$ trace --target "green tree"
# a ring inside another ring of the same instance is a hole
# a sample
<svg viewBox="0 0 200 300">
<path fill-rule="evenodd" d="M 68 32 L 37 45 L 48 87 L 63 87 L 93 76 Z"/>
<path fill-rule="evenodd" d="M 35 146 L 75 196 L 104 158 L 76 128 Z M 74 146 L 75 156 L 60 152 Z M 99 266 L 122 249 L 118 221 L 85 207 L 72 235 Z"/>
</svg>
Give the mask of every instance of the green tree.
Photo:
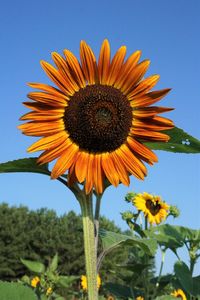
<svg viewBox="0 0 200 300">
<path fill-rule="evenodd" d="M 66 275 L 78 275 L 85 274 L 84 265 L 84 254 L 83 243 L 82 222 L 81 217 L 77 215 L 72 211 L 62 216 L 57 216 L 54 211 L 43 208 L 36 211 L 29 210 L 28 208 L 23 206 L 17 207 L 9 207 L 6 203 L 0 204 L 0 280 L 15 280 L 19 278 L 28 271 L 21 262 L 20 258 L 40 261 L 46 265 L 55 254 L 58 253 L 59 261 L 58 269 L 61 274 Z M 117 269 L 116 264 L 124 262 L 127 257 L 127 252 L 120 247 L 107 256 L 103 262 L 100 272 L 101 276 L 104 280 L 112 280 L 114 274 Z M 100 227 L 109 230 L 120 233 L 122 232 L 115 224 L 104 217 L 100 218 Z M 99 242 L 99 253 L 101 250 L 101 242 Z"/>
</svg>

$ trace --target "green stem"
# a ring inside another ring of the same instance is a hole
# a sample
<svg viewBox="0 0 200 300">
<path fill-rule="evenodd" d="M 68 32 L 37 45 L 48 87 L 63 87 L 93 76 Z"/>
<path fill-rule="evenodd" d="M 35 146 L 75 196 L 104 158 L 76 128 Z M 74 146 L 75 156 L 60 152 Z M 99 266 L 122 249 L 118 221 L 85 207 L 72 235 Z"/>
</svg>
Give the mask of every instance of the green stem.
<svg viewBox="0 0 200 300">
<path fill-rule="evenodd" d="M 190 258 L 190 268 L 191 276 L 193 274 L 194 268 L 196 262 L 195 259 Z"/>
<path fill-rule="evenodd" d="M 97 256 L 98 247 L 98 243 L 99 227 L 99 223 L 100 209 L 102 194 L 96 194 L 96 201 L 95 214 L 95 218 L 94 222 L 95 226 L 95 248 L 96 254 Z"/>
<path fill-rule="evenodd" d="M 162 250 L 161 248 L 162 258 L 160 268 L 160 269 L 157 281 L 156 286 L 159 286 L 159 284 L 161 277 L 164 264 L 165 260 L 166 249 Z"/>
<path fill-rule="evenodd" d="M 144 291 L 145 289 L 145 299 L 149 299 L 149 288 L 148 275 L 149 271 L 148 273 L 148 266 L 145 271 L 145 276 L 144 281 L 145 287 Z M 145 230 L 148 230 L 148 220 L 146 216 L 145 219 Z M 147 254 L 144 255 L 145 260 L 145 264 L 148 265 L 149 260 Z"/>
<path fill-rule="evenodd" d="M 83 223 L 84 245 L 85 253 L 86 268 L 87 284 L 88 296 L 88 300 L 97 300 L 98 298 L 97 281 L 97 259 L 95 245 L 95 232 L 94 227 L 93 208 L 92 195 L 86 195 L 83 193 L 81 198 L 78 199 L 81 206 L 82 217 Z"/>
</svg>

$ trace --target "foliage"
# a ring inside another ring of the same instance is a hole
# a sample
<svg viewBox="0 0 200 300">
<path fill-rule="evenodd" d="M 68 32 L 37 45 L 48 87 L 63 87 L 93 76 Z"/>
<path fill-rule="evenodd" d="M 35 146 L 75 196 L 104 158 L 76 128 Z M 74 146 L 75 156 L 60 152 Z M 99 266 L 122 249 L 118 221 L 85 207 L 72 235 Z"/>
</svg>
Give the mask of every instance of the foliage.
<svg viewBox="0 0 200 300">
<path fill-rule="evenodd" d="M 61 288 L 64 293 L 70 296 L 77 294 L 73 289 L 73 283 L 79 279 L 79 276 L 68 276 L 60 275 L 58 271 L 58 256 L 57 253 L 49 263 L 47 267 L 43 264 L 37 261 L 21 260 L 24 265 L 28 268 L 30 272 L 37 274 L 37 277 L 27 276 L 28 275 L 23 276 L 21 281 L 25 284 L 33 288 L 35 292 L 39 299 L 56 300 L 66 300 L 60 294 Z"/>
<path fill-rule="evenodd" d="M 13 283 L 7 282 L 0 282 L 0 292 L 1 300 L 37 300 L 37 298 L 34 292 L 29 288 L 19 283 L 17 283 L 11 282 Z"/>
<path fill-rule="evenodd" d="M 62 216 L 58 217 L 54 211 L 45 209 L 40 209 L 36 211 L 31 211 L 27 208 L 22 206 L 18 207 L 10 207 L 4 203 L 0 205 L 0 278 L 3 280 L 14 280 L 19 279 L 28 271 L 20 260 L 22 258 L 24 263 L 26 259 L 40 262 L 47 266 L 54 254 L 57 253 L 59 258 L 58 266 L 58 270 L 60 274 L 71 276 L 85 274 L 84 263 L 84 255 L 82 231 L 82 222 L 81 217 L 76 215 L 73 211 Z M 116 249 L 111 256 L 107 256 L 104 261 L 101 268 L 101 276 L 107 280 L 112 280 L 113 273 L 116 268 L 116 262 L 123 262 L 127 256 L 127 252 L 122 249 Z M 104 217 L 100 219 L 100 227 L 111 231 L 121 233 L 121 231 L 115 224 Z M 99 243 L 99 253 L 101 248 L 101 243 Z"/>
<path fill-rule="evenodd" d="M 142 216 L 140 216 L 140 223 L 138 223 L 138 218 L 142 211 L 135 212 L 135 207 L 134 212 L 128 211 L 122 214 L 123 219 L 127 222 L 132 232 L 131 236 L 103 231 L 100 231 L 101 239 L 102 237 L 105 254 L 122 244 L 125 249 L 129 246 L 129 260 L 120 267 L 119 271 L 114 275 L 123 279 L 123 283 L 119 284 L 112 282 L 107 282 L 104 287 L 108 291 L 117 297 L 116 299 L 135 299 L 138 295 L 147 299 L 167 300 L 176 299 L 170 294 L 175 290 L 181 289 L 188 300 L 196 299 L 200 299 L 200 276 L 193 276 L 194 267 L 200 255 L 200 230 L 196 230 L 181 226 L 174 226 L 167 224 L 162 224 L 154 226 L 148 226 L 147 217 L 143 216 L 145 222 L 141 223 Z M 167 249 L 173 251 L 177 256 L 178 260 L 174 266 L 174 273 L 165 275 L 162 274 Z M 152 258 L 155 254 L 155 250 L 161 251 L 162 257 L 160 268 L 159 275 L 155 276 L 153 269 L 154 266 Z M 179 257 L 177 251 L 183 247 L 187 250 L 190 259 L 188 267 Z M 134 193 L 128 193 L 124 199 L 129 203 L 135 203 L 131 200 L 137 195 Z M 168 215 L 178 216 L 180 214 L 171 214 L 170 209 Z M 147 248 L 141 245 L 146 241 Z M 126 276 L 122 275 L 124 270 L 126 270 Z M 137 244 L 140 239 L 141 243 Z M 154 244 L 150 243 L 154 240 Z M 145 224 L 144 228 L 142 224 Z"/>
<path fill-rule="evenodd" d="M 200 141 L 192 136 L 185 132 L 181 129 L 177 127 L 173 127 L 175 128 L 168 130 L 162 132 L 165 132 L 168 136 L 169 134 L 170 138 L 169 142 L 165 143 L 151 143 L 153 142 L 144 143 L 150 148 L 156 150 L 162 150 L 171 152 L 188 153 L 199 153 L 200 151 Z"/>
</svg>

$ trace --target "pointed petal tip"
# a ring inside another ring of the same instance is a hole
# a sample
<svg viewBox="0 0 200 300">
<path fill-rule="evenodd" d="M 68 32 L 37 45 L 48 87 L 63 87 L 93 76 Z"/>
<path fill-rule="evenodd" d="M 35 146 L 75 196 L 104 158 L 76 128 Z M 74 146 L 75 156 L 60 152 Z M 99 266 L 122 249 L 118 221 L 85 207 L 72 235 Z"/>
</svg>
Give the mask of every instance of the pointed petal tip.
<svg viewBox="0 0 200 300">
<path fill-rule="evenodd" d="M 48 63 L 46 61 L 42 60 L 40 60 L 40 64 L 43 69 L 46 68 L 46 67 Z"/>
<path fill-rule="evenodd" d="M 109 40 L 106 38 L 105 38 L 102 43 L 102 47 L 104 45 L 110 46 Z"/>
<path fill-rule="evenodd" d="M 53 59 L 53 57 L 58 55 L 58 53 L 54 51 L 52 53 L 51 51 L 51 56 Z"/>
<path fill-rule="evenodd" d="M 80 43 L 81 48 L 82 46 L 86 46 L 87 44 L 85 40 L 81 40 Z"/>
<path fill-rule="evenodd" d="M 121 51 L 126 52 L 127 47 L 124 45 L 123 44 L 120 48 Z"/>
</svg>

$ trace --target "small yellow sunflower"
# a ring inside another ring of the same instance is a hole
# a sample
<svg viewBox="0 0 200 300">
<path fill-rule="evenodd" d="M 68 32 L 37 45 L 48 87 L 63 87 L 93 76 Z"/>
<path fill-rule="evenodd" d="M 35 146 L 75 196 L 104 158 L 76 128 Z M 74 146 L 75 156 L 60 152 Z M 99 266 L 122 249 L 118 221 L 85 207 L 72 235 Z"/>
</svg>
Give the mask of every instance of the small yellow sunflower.
<svg viewBox="0 0 200 300">
<path fill-rule="evenodd" d="M 46 291 L 46 295 L 49 296 L 51 294 L 52 294 L 53 291 L 51 287 L 49 287 Z"/>
<path fill-rule="evenodd" d="M 87 289 L 87 277 L 84 275 L 82 275 L 81 278 L 81 285 L 82 289 L 86 291 Z M 99 275 L 97 275 L 97 288 L 99 289 L 101 285 L 101 279 Z"/>
<path fill-rule="evenodd" d="M 31 286 L 35 288 L 37 287 L 37 286 L 40 282 L 40 278 L 38 276 L 34 277 L 31 281 Z"/>
<path fill-rule="evenodd" d="M 185 293 L 184 294 L 183 290 L 179 289 L 174 291 L 170 294 L 173 296 L 177 298 L 181 298 L 183 300 L 187 300 Z"/>
<path fill-rule="evenodd" d="M 155 224 L 160 224 L 166 217 L 168 215 L 168 211 L 170 206 L 164 202 L 163 202 L 159 196 L 152 195 L 148 193 L 144 192 L 143 194 L 138 194 L 134 197 L 133 202 L 137 209 L 143 212 L 146 217 L 147 217 L 150 224 L 157 223 Z"/>
<path fill-rule="evenodd" d="M 140 296 L 136 297 L 136 300 L 144 300 L 144 298 Z"/>
<path fill-rule="evenodd" d="M 101 47 L 98 62 L 91 48 L 82 40 L 80 44 L 80 63 L 70 50 L 64 50 L 64 57 L 55 52 L 51 54 L 56 67 L 42 60 L 41 66 L 56 87 L 41 83 L 30 83 L 29 86 L 37 90 L 28 94 L 29 101 L 23 104 L 32 111 L 24 115 L 20 119 L 28 122 L 19 126 L 23 133 L 29 136 L 42 137 L 29 148 L 28 152 L 45 151 L 38 157 L 38 163 L 42 164 L 57 160 L 50 175 L 54 180 L 68 171 L 69 182 L 76 182 L 84 183 L 86 192 L 89 193 L 94 187 L 97 193 L 102 193 L 104 187 L 103 182 L 106 177 L 112 185 L 117 186 L 120 182 L 129 186 L 129 174 L 143 180 L 147 173 L 146 167 L 143 162 L 147 162 L 151 165 L 157 161 L 157 156 L 142 143 L 146 141 L 157 142 L 168 142 L 169 136 L 164 133 L 159 132 L 173 127 L 173 122 L 165 117 L 158 116 L 158 114 L 172 110 L 170 108 L 151 106 L 167 94 L 170 89 L 164 89 L 157 91 L 151 91 L 159 79 L 159 75 L 153 75 L 143 79 L 151 61 L 147 60 L 138 63 L 142 51 L 136 51 L 125 60 L 126 52 L 126 46 L 121 46 L 111 60 L 109 40 L 104 40 Z"/>
</svg>

